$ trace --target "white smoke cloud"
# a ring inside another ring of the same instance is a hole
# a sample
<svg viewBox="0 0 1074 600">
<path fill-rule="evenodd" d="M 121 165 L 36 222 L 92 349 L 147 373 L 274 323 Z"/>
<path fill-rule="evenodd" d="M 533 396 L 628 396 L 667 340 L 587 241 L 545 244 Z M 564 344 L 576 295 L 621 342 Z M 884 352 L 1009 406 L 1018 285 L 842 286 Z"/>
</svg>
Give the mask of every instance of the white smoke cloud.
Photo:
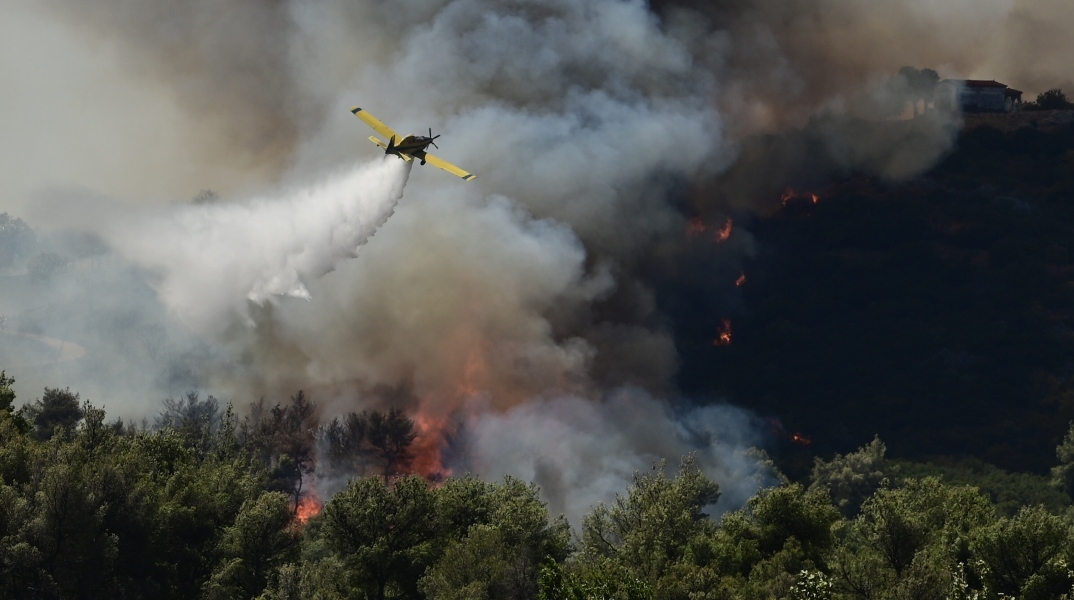
<svg viewBox="0 0 1074 600">
<path fill-rule="evenodd" d="M 478 412 L 466 425 L 462 436 L 471 453 L 468 467 L 485 477 L 498 478 L 510 474 L 539 484 L 553 514 L 564 513 L 574 527 L 581 527 L 581 519 L 596 503 L 611 501 L 637 471 L 646 472 L 665 460 L 670 475 L 676 470 L 680 457 L 693 452 L 704 473 L 720 484 L 722 497 L 715 507 L 716 514 L 742 505 L 761 485 L 775 483 L 768 472 L 742 450 L 758 443 L 757 426 L 747 411 L 727 406 L 706 406 L 675 414 L 666 402 L 659 401 L 636 389 L 619 389 L 600 401 L 572 396 L 560 396 L 535 400 L 501 412 Z"/>
</svg>

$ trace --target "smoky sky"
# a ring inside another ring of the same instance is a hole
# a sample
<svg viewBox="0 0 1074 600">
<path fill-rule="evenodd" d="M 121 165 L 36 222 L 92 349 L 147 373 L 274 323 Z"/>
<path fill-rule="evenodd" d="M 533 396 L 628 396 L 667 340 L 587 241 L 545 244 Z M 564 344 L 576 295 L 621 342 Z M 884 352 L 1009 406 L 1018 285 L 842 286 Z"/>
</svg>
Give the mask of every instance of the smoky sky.
<svg viewBox="0 0 1074 600">
<path fill-rule="evenodd" d="M 1058 0 L 653 2 L 619 0 L 18 0 L 3 25 L 4 210 L 23 215 L 41 232 L 80 229 L 100 238 L 135 294 L 116 287 L 84 303 L 114 311 L 113 294 L 146 306 L 138 331 L 164 332 L 160 362 L 170 374 L 138 377 L 125 411 L 151 412 L 160 398 L 189 383 L 240 402 L 310 390 L 328 416 L 369 404 L 362 391 L 406 382 L 423 410 L 448 415 L 483 397 L 486 422 L 531 423 L 534 398 L 570 397 L 555 406 L 576 412 L 625 386 L 661 400 L 674 398 L 678 361 L 673 324 L 653 287 L 670 273 L 701 277 L 731 271 L 753 250 L 745 220 L 726 244 L 708 244 L 705 274 L 687 272 L 679 263 L 689 219 L 699 213 L 712 222 L 766 208 L 782 185 L 855 170 L 895 181 L 915 176 L 951 149 L 958 114 L 917 118 L 911 126 L 871 122 L 879 106 L 905 103 L 892 77 L 903 65 L 934 68 L 944 77 L 995 78 L 1032 93 L 1074 81 L 1067 65 L 1074 8 Z M 464 183 L 430 167 L 415 167 L 398 192 L 366 195 L 373 218 L 309 207 L 314 189 L 355 180 L 356 197 L 378 186 L 368 177 L 381 155 L 348 108 L 363 107 L 400 132 L 443 134 L 434 153 L 478 175 Z M 67 335 L 78 336 L 119 369 L 134 362 L 114 344 L 96 344 L 100 322 L 68 320 Z M 339 223 L 363 234 L 324 242 Z M 220 198 L 211 206 L 189 204 L 205 188 Z M 673 427 L 679 415 L 635 407 Z M 638 446 L 608 444 L 603 451 L 651 454 Z M 506 442 L 484 436 L 486 457 Z M 738 302 L 732 288 L 715 302 Z"/>
</svg>

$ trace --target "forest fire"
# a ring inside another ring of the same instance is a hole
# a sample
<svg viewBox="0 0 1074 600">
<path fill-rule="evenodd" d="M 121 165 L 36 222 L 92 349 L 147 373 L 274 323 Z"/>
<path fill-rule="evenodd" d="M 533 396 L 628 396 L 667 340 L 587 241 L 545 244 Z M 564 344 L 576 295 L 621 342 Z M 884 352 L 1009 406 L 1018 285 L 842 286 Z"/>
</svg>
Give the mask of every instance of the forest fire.
<svg viewBox="0 0 1074 600">
<path fill-rule="evenodd" d="M 311 493 L 302 497 L 296 507 L 294 516 L 295 522 L 298 526 L 303 526 L 312 518 L 319 514 L 323 506 L 322 502 L 313 494 Z"/>
<path fill-rule="evenodd" d="M 784 206 L 786 206 L 791 202 L 801 200 L 813 204 L 819 203 L 820 198 L 817 194 L 810 192 L 798 192 L 792 188 L 787 188 L 781 196 L 781 201 Z"/>
<path fill-rule="evenodd" d="M 785 439 L 796 445 L 805 446 L 811 445 L 812 438 L 800 432 L 788 433 L 779 419 L 772 417 L 765 418 L 769 425 L 771 434 L 776 437 Z"/>
<path fill-rule="evenodd" d="M 733 220 L 728 217 L 723 227 L 715 233 L 714 240 L 719 244 L 728 240 L 733 230 Z"/>
<path fill-rule="evenodd" d="M 491 400 L 511 402 L 513 398 L 511 389 L 496 380 L 493 348 L 478 327 L 473 327 L 468 317 L 451 334 L 444 337 L 443 352 L 454 358 L 443 380 L 418 394 L 416 403 L 407 410 L 407 416 L 413 423 L 414 438 L 408 449 L 407 472 L 422 476 L 433 484 L 439 484 L 452 475 L 452 470 L 444 463 L 450 458 L 445 455 L 457 433 L 462 414 L 471 403 Z M 479 313 L 483 309 L 479 298 L 474 298 L 468 304 L 467 317 Z"/>
<path fill-rule="evenodd" d="M 727 218 L 724 224 L 718 229 L 713 232 L 714 226 L 705 223 L 702 217 L 693 217 L 687 223 L 685 231 L 687 238 L 694 239 L 710 232 L 712 233 L 710 240 L 716 243 L 723 243 L 729 239 L 733 230 L 733 219 Z"/>
<path fill-rule="evenodd" d="M 442 452 L 451 433 L 448 419 L 444 417 L 436 417 L 427 412 L 420 411 L 413 415 L 417 435 L 411 448 L 414 456 L 412 464 L 412 471 L 435 483 L 440 482 L 451 475 L 451 471 L 443 463 Z"/>
<path fill-rule="evenodd" d="M 790 441 L 796 445 L 807 446 L 811 444 L 812 442 L 811 438 L 801 433 L 794 433 L 790 435 Z"/>
<path fill-rule="evenodd" d="M 699 215 L 688 220 L 685 231 L 687 238 L 695 238 L 705 233 L 711 229 Z"/>
<path fill-rule="evenodd" d="M 732 342 L 732 322 L 728 319 L 724 319 L 717 336 L 713 343 L 714 346 L 729 346 Z"/>
</svg>

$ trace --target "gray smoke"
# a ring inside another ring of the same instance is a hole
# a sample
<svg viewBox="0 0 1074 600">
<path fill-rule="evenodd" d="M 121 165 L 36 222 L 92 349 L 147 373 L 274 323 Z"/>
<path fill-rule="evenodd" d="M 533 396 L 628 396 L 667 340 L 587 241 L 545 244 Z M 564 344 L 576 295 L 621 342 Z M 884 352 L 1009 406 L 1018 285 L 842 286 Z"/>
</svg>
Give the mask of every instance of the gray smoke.
<svg viewBox="0 0 1074 600">
<path fill-rule="evenodd" d="M 677 466 L 673 459 L 693 452 L 703 470 L 721 485 L 721 498 L 713 509 L 717 513 L 742 506 L 761 485 L 775 483 L 770 473 L 743 449 L 759 443 L 758 426 L 746 411 L 726 406 L 697 407 L 676 415 L 665 402 L 653 399 L 637 389 L 622 388 L 598 400 L 568 396 L 536 399 L 504 411 L 475 411 L 461 434 L 474 458 L 469 466 L 484 475 L 498 478 L 508 474 L 538 483 L 552 512 L 565 514 L 571 523 L 581 525 L 583 515 L 595 504 L 614 498 L 636 471 L 647 472 L 666 460 L 669 473 Z"/>
</svg>

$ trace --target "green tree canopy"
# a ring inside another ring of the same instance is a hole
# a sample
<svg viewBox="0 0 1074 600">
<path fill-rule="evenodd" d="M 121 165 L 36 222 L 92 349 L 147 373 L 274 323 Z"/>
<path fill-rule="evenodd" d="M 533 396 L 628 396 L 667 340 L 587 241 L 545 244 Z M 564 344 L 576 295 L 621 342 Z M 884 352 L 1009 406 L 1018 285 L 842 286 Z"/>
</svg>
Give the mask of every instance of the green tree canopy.
<svg viewBox="0 0 1074 600">
<path fill-rule="evenodd" d="M 71 392 L 69 388 L 62 389 L 45 387 L 43 396 L 32 404 L 23 407 L 22 411 L 33 428 L 33 435 L 40 440 L 50 439 L 56 432 L 58 428 L 63 428 L 69 435 L 83 416 L 79 401 L 79 394 Z"/>
<path fill-rule="evenodd" d="M 1074 532 L 1069 521 L 1051 514 L 1041 507 L 1025 507 L 1013 518 L 1000 520 L 982 527 L 975 535 L 971 548 L 974 556 L 984 564 L 979 574 L 993 592 L 1019 598 L 1056 598 L 1071 591 L 1073 580 L 1067 567 Z"/>
<path fill-rule="evenodd" d="M 10 377 L 6 376 L 6 371 L 0 371 L 0 411 L 12 412 L 15 398 L 15 393 L 11 387 L 15 381 L 14 377 Z"/>
<path fill-rule="evenodd" d="M 825 461 L 818 457 L 814 461 L 810 489 L 825 489 L 843 516 L 852 517 L 858 513 L 863 502 L 879 489 L 889 467 L 885 459 L 886 447 L 878 436 L 873 441 L 854 452 L 843 455 L 837 454 L 831 461 Z"/>
<path fill-rule="evenodd" d="M 1061 444 L 1056 447 L 1056 454 L 1059 464 L 1051 469 L 1052 485 L 1074 499 L 1074 422 L 1071 423 Z"/>
<path fill-rule="evenodd" d="M 323 511 L 324 532 L 332 548 L 348 565 L 357 584 L 371 598 L 379 600 L 400 595 L 416 595 L 417 580 L 432 561 L 435 539 L 434 496 L 425 480 L 414 475 L 395 479 L 390 486 L 380 478 L 359 478 L 352 480 L 347 489 L 337 494 Z"/>
<path fill-rule="evenodd" d="M 688 456 L 683 459 L 677 477 L 667 478 L 663 464 L 647 473 L 636 473 L 625 495 L 619 495 L 611 505 L 598 505 L 583 521 L 581 541 L 583 553 L 592 558 L 604 558 L 619 564 L 634 577 L 653 584 L 668 572 L 674 564 L 684 558 L 689 543 L 695 536 L 710 534 L 716 525 L 702 512 L 706 507 L 716 502 L 720 495 L 718 485 L 703 475 L 694 457 Z"/>
<path fill-rule="evenodd" d="M 218 399 L 210 395 L 203 400 L 197 392 L 191 391 L 179 399 L 166 398 L 163 402 L 163 408 L 154 421 L 154 426 L 159 429 L 167 428 L 175 430 L 186 439 L 188 444 L 200 452 L 207 452 L 215 443 L 214 434 L 219 431 L 223 424 L 223 416 Z"/>
<path fill-rule="evenodd" d="M 254 597 L 267 587 L 269 579 L 281 565 L 294 558 L 298 540 L 296 532 L 289 527 L 292 517 L 288 496 L 278 492 L 265 492 L 257 498 L 245 501 L 231 526 L 225 527 L 218 549 L 221 559 L 205 589 L 205 597 L 211 599 L 217 598 Z"/>
<path fill-rule="evenodd" d="M 952 576 L 959 562 L 966 561 L 969 542 L 975 529 L 990 522 L 995 517 L 991 502 L 974 488 L 962 486 L 945 486 L 936 477 L 921 480 L 908 479 L 901 488 L 882 488 L 864 503 L 860 514 L 849 526 L 845 540 L 833 557 L 832 569 L 838 589 L 857 598 L 938 597 L 952 586 Z"/>
<path fill-rule="evenodd" d="M 0 371 L 0 413 L 5 413 L 9 416 L 11 423 L 18 431 L 25 432 L 29 430 L 29 425 L 23 416 L 19 411 L 14 410 L 14 402 L 16 395 L 12 387 L 15 381 L 14 377 L 7 376 L 5 371 Z"/>
<path fill-rule="evenodd" d="M 484 600 L 504 598 L 531 598 L 535 596 L 513 593 L 509 557 L 513 548 L 506 543 L 500 529 L 492 525 L 481 524 L 471 527 L 464 539 L 450 540 L 441 559 L 434 564 L 420 582 L 421 589 L 429 600 Z"/>
<path fill-rule="evenodd" d="M 1063 91 L 1057 87 L 1038 94 L 1034 102 L 1027 104 L 1025 108 L 1029 110 L 1067 110 L 1074 109 L 1074 105 Z"/>
</svg>

